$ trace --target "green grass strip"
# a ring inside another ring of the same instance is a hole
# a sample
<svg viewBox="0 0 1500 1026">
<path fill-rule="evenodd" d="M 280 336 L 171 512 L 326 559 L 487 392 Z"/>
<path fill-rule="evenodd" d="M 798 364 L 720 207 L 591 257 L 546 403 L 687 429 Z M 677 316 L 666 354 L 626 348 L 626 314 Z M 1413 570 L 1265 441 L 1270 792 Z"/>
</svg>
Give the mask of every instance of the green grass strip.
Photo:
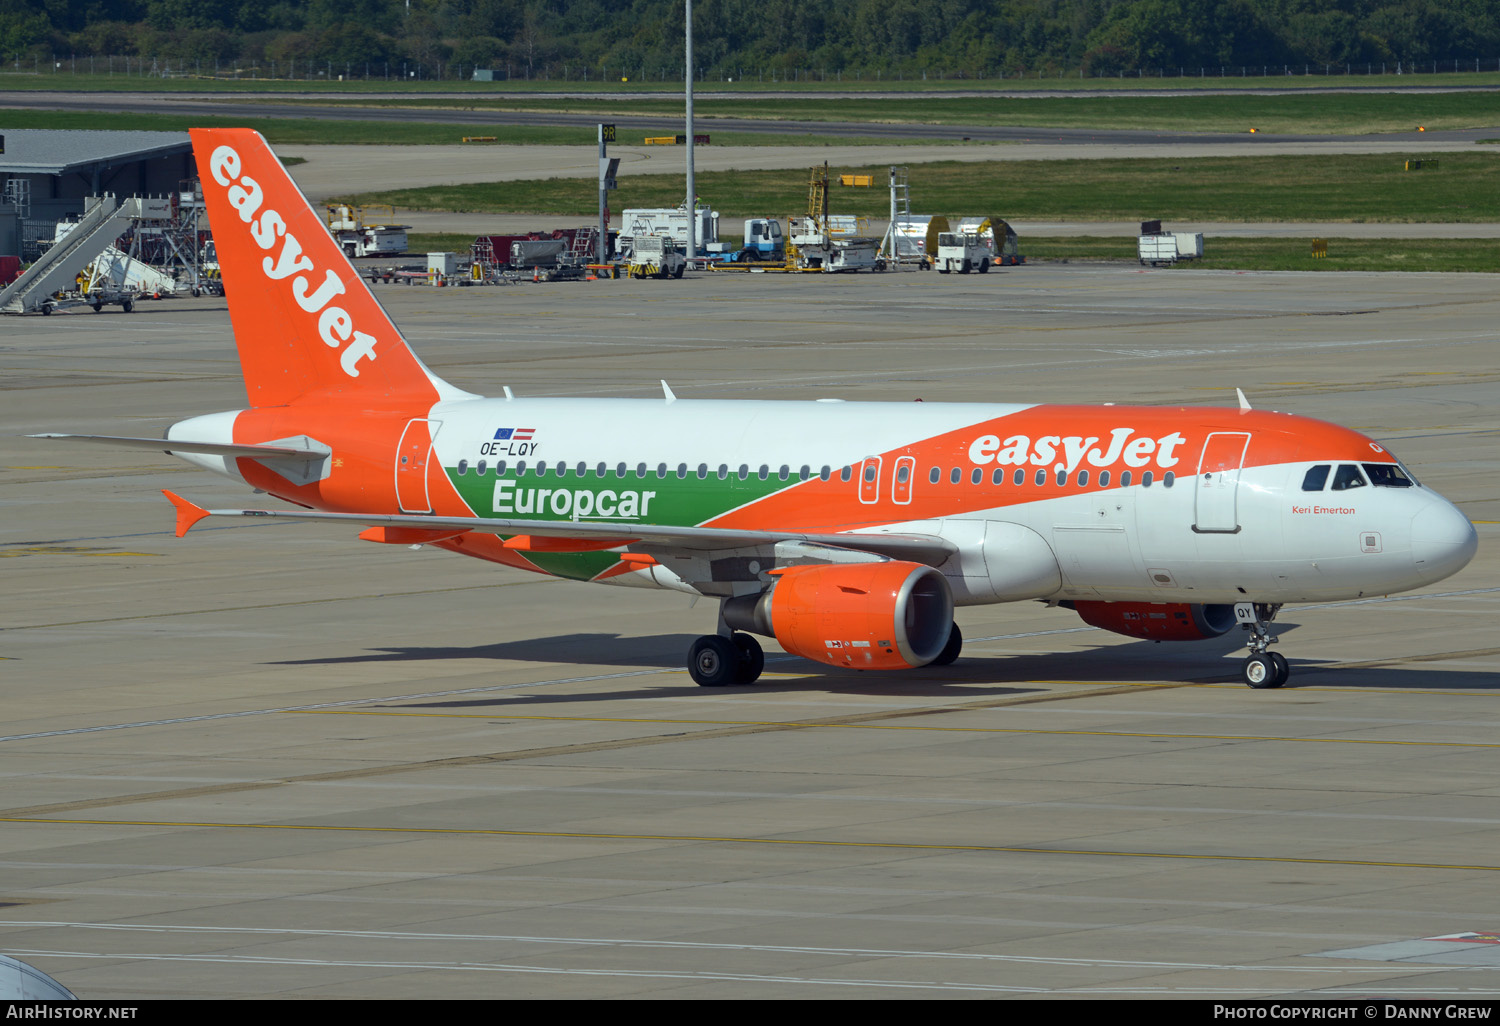
<svg viewBox="0 0 1500 1026">
<path fill-rule="evenodd" d="M 694 104 L 703 131 L 712 131 L 714 118 L 763 119 L 769 121 L 827 121 L 1130 130 L 1224 133 L 1363 134 L 1485 127 L 1500 124 L 1500 90 L 1454 93 L 1383 93 L 1260 95 L 1010 97 L 1004 96 L 940 97 L 918 94 L 896 98 L 866 99 L 861 97 L 700 99 Z M 682 116 L 683 100 L 645 96 L 533 99 L 511 96 L 503 98 L 423 98 L 334 100 L 360 106 L 530 111 L 596 115 L 603 121 L 622 116 Z M 329 98 L 285 100 L 289 103 L 328 104 Z"/>
<path fill-rule="evenodd" d="M 476 146 L 511 145 L 597 145 L 597 132 L 594 127 L 478 125 L 436 122 L 402 122 L 378 121 L 120 113 L 58 112 L 23 110 L 0 110 L 0 128 L 33 129 L 183 131 L 197 127 L 247 127 L 260 132 L 272 145 L 323 144 L 360 145 L 459 145 L 465 137 L 495 137 L 493 142 L 471 143 Z M 711 124 L 706 128 L 716 145 L 755 146 L 891 145 L 892 139 L 870 137 L 848 138 L 776 133 L 770 125 L 767 132 L 714 132 Z M 620 145 L 640 145 L 649 132 L 638 130 L 620 135 Z"/>
<path fill-rule="evenodd" d="M 1205 238 L 1203 259 L 1179 262 L 1175 267 L 1259 271 L 1383 271 L 1500 273 L 1500 239 L 1385 238 L 1380 239 L 1326 238 L 1326 257 L 1313 257 L 1312 239 L 1299 237 Z M 1020 248 L 1029 260 L 1080 262 L 1137 262 L 1137 239 L 1130 237 L 1038 237 L 1022 237 Z"/>
<path fill-rule="evenodd" d="M 913 211 L 927 213 L 995 214 L 1016 220 L 1132 220 L 1154 218 L 1215 221 L 1500 222 L 1500 153 L 1442 154 L 1437 167 L 1407 172 L 1402 154 L 1170 159 L 1135 159 L 981 162 L 946 161 L 909 165 Z M 390 204 L 403 209 L 491 213 L 586 215 L 597 210 L 596 184 L 590 179 L 545 179 L 383 191 L 350 198 L 355 202 Z M 698 172 L 696 182 L 699 196 L 729 219 L 802 213 L 807 205 L 807 171 L 793 170 Z M 625 176 L 611 199 L 611 208 L 673 206 L 682 200 L 682 177 L 676 174 Z M 833 212 L 879 218 L 889 215 L 886 189 L 833 186 L 830 206 Z M 832 169 L 873 175 L 877 183 L 885 181 L 885 165 Z"/>
</svg>

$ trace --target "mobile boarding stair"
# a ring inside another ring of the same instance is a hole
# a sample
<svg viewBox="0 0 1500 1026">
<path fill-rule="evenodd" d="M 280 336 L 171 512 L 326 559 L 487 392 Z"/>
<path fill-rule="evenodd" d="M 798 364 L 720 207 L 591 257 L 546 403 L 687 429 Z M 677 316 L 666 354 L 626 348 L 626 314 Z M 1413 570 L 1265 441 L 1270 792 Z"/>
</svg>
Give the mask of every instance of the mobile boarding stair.
<svg viewBox="0 0 1500 1026">
<path fill-rule="evenodd" d="M 21 314 L 38 311 L 48 315 L 63 302 L 54 298 L 54 293 L 77 290 L 79 276 L 107 249 L 112 247 L 117 239 L 139 215 L 140 201 L 133 198 L 120 202 L 112 195 L 104 195 L 65 236 L 46 250 L 28 270 L 0 293 L 0 312 Z M 106 303 L 118 303 L 128 312 L 133 305 L 134 293 L 127 291 L 100 292 L 86 299 L 68 301 L 73 304 L 86 303 L 98 309 Z"/>
</svg>

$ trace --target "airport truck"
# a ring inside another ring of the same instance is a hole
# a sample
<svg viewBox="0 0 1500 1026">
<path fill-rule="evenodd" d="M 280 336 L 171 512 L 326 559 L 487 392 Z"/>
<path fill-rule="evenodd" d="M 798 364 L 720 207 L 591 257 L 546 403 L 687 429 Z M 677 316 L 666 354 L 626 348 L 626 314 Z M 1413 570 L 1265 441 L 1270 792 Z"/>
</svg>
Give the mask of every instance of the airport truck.
<svg viewBox="0 0 1500 1026">
<path fill-rule="evenodd" d="M 690 215 L 685 206 L 672 208 L 634 208 L 621 211 L 621 226 L 617 242 L 619 255 L 628 258 L 634 240 L 640 237 L 665 236 L 676 240 L 682 250 L 686 249 Z M 695 211 L 695 240 L 698 253 L 707 254 L 724 251 L 724 244 L 719 243 L 719 213 L 701 205 Z"/>
<path fill-rule="evenodd" d="M 990 268 L 992 251 L 986 241 L 976 234 L 945 232 L 939 234 L 937 252 L 933 264 L 939 273 L 946 274 L 955 271 L 966 274 L 973 270 L 986 274 Z"/>
<path fill-rule="evenodd" d="M 628 276 L 634 278 L 682 278 L 686 265 L 686 258 L 678 246 L 677 240 L 669 236 L 659 235 L 642 235 L 634 238 L 628 268 Z"/>
<path fill-rule="evenodd" d="M 744 244 L 738 255 L 738 262 L 758 262 L 762 261 L 779 262 L 785 259 L 785 239 L 780 222 L 776 219 L 762 218 L 755 218 L 744 221 Z"/>
</svg>

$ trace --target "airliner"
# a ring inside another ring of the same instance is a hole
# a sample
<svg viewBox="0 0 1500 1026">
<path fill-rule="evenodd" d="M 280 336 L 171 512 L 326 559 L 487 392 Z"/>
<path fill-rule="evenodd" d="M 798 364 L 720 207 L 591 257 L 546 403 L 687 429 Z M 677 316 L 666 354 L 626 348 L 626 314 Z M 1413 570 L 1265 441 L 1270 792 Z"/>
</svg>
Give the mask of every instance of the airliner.
<svg viewBox="0 0 1500 1026">
<path fill-rule="evenodd" d="M 179 538 L 206 516 L 345 524 L 366 542 L 438 548 L 532 572 L 622 587 L 658 588 L 719 600 L 716 630 L 691 643 L 687 670 L 700 686 L 751 685 L 763 671 L 762 635 L 792 654 L 833 667 L 887 671 L 953 663 L 962 647 L 956 606 L 1033 600 L 1073 610 L 1087 624 L 1133 638 L 1160 641 L 1213 638 L 1240 626 L 1248 635 L 1242 677 L 1251 688 L 1279 688 L 1290 674 L 1270 627 L 1282 605 L 1385 595 L 1431 584 L 1463 569 L 1478 547 L 1473 524 L 1371 437 L 1319 420 L 1251 408 L 1241 392 L 1237 408 L 678 399 L 664 381 L 660 399 L 481 398 L 443 381 L 416 356 L 261 137 L 250 129 L 194 129 L 190 132 L 221 266 L 249 406 L 176 422 L 162 439 L 90 435 L 42 435 L 164 451 L 287 502 L 277 509 L 206 509 L 169 491 Z"/>
</svg>

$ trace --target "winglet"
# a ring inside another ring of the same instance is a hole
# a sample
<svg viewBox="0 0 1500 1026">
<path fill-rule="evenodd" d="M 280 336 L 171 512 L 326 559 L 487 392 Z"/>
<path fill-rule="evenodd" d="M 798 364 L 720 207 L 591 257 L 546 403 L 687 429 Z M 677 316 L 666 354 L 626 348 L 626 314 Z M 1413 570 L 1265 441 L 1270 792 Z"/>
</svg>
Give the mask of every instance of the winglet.
<svg viewBox="0 0 1500 1026">
<path fill-rule="evenodd" d="M 163 494 L 172 504 L 176 510 L 177 515 L 176 524 L 176 536 L 181 538 L 198 522 L 209 515 L 208 511 L 177 495 L 167 490 L 163 490 Z"/>
<path fill-rule="evenodd" d="M 664 398 L 667 403 L 675 402 L 677 398 L 666 381 L 663 378 L 660 382 L 664 393 Z"/>
<path fill-rule="evenodd" d="M 1239 403 L 1239 408 L 1242 410 L 1249 410 L 1252 408 L 1250 403 L 1241 389 L 1237 387 L 1236 391 Z"/>
</svg>

